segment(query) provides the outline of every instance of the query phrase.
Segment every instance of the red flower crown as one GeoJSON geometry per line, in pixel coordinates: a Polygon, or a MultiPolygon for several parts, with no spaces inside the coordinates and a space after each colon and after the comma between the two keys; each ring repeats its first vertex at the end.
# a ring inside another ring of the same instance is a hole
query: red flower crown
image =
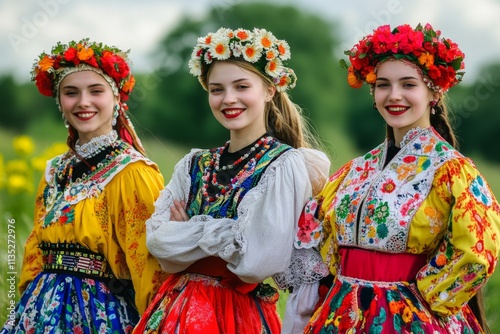
{"type": "Polygon", "coordinates": [[[122,102],[128,100],[130,94],[135,84],[135,79],[131,73],[127,60],[128,51],[124,52],[115,47],[106,46],[101,43],[89,42],[89,39],[83,39],[78,42],[72,41],[66,45],[59,42],[52,49],[50,54],[43,53],[39,55],[38,59],[33,66],[32,73],[32,79],[35,83],[40,93],[46,96],[57,97],[61,76],[66,68],[75,68],[82,65],[91,66],[111,78],[116,85],[122,102]]]}
{"type": "Polygon", "coordinates": [[[345,60],[341,60],[341,66],[348,70],[348,84],[354,88],[360,88],[364,82],[373,85],[376,79],[376,65],[390,58],[407,60],[415,64],[421,69],[423,78],[430,89],[439,92],[445,92],[450,88],[461,81],[464,74],[464,53],[459,49],[457,44],[448,39],[442,38],[439,30],[435,31],[429,23],[424,26],[420,24],[414,29],[407,24],[399,26],[392,30],[389,25],[380,26],[371,34],[366,36],[350,50],[345,51],[351,64],[347,64],[345,60]]]}

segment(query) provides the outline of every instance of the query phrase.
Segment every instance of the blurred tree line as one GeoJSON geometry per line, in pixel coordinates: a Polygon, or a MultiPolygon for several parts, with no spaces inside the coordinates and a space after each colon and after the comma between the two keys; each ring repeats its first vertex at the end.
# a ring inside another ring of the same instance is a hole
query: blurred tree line
{"type": "MultiPolygon", "coordinates": [[[[190,147],[209,147],[218,145],[229,138],[227,132],[214,119],[208,105],[207,94],[201,87],[196,78],[190,75],[187,64],[197,37],[202,36],[221,27],[250,29],[258,27],[270,30],[279,38],[287,40],[291,48],[292,57],[288,63],[295,71],[298,77],[297,87],[290,92],[292,100],[302,107],[304,115],[309,118],[317,133],[340,132],[349,137],[362,152],[370,149],[382,141],[385,133],[383,120],[372,107],[372,99],[366,86],[356,91],[347,85],[346,73],[337,63],[344,53],[339,48],[338,26],[337,22],[329,22],[314,14],[292,6],[253,2],[238,3],[234,1],[225,5],[214,6],[206,16],[200,19],[184,17],[174,29],[168,32],[150,59],[152,71],[146,74],[135,73],[137,83],[129,104],[131,115],[139,133],[144,136],[151,135],[190,147]]],[[[499,141],[496,137],[500,116],[497,107],[500,103],[500,64],[485,65],[478,80],[468,85],[460,84],[449,92],[449,103],[454,115],[453,123],[463,152],[467,155],[473,153],[491,161],[500,162],[500,155],[495,144],[499,141]]],[[[0,99],[3,105],[0,117],[0,125],[21,132],[29,126],[29,122],[37,122],[42,117],[49,117],[60,120],[60,116],[52,99],[41,96],[33,83],[16,84],[11,76],[0,77],[0,99]]]]}

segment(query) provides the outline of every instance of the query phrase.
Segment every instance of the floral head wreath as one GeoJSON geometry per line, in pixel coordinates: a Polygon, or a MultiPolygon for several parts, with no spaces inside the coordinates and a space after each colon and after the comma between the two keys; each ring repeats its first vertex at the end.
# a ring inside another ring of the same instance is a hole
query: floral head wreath
{"type": "Polygon", "coordinates": [[[364,82],[373,85],[376,79],[376,71],[379,64],[388,59],[405,60],[416,65],[428,87],[436,92],[445,92],[450,88],[461,81],[464,74],[464,53],[459,49],[457,44],[448,39],[442,38],[439,30],[435,31],[429,23],[424,26],[418,24],[415,30],[406,24],[397,27],[391,31],[390,26],[386,25],[379,27],[371,34],[366,36],[350,50],[345,51],[351,64],[347,64],[345,60],[341,60],[341,66],[348,70],[348,84],[354,88],[360,88],[364,82]]]}
{"type": "Polygon", "coordinates": [[[130,94],[135,84],[135,79],[131,73],[127,59],[128,51],[124,52],[115,47],[107,46],[100,43],[90,42],[87,38],[78,42],[72,41],[66,45],[59,42],[52,49],[50,54],[44,53],[40,54],[32,69],[32,78],[41,94],[46,96],[57,97],[59,92],[59,86],[63,78],[67,75],[77,71],[90,70],[100,74],[106,79],[111,86],[115,95],[120,97],[122,102],[128,100],[130,94]]]}
{"type": "Polygon", "coordinates": [[[203,87],[207,89],[202,81],[202,77],[208,69],[210,64],[215,60],[225,60],[231,58],[241,58],[248,62],[253,64],[259,71],[271,79],[278,91],[282,92],[295,87],[297,78],[293,70],[284,66],[284,62],[290,58],[290,49],[288,43],[283,40],[279,40],[270,32],[264,29],[255,28],[251,31],[243,29],[239,29],[233,30],[225,28],[221,28],[214,33],[210,33],[203,37],[198,38],[197,43],[193,50],[189,63],[190,73],[198,78],[203,87]]]}

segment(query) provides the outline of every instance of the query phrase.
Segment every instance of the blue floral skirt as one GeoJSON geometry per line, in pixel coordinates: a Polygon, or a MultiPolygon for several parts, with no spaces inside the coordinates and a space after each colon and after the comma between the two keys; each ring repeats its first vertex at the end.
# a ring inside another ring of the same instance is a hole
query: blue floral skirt
{"type": "Polygon", "coordinates": [[[104,282],[90,278],[84,278],[66,274],[42,272],[29,284],[15,310],[15,319],[7,319],[4,327],[0,330],[0,334],[13,333],[107,333],[130,333],[140,318],[133,302],[132,296],[113,294],[104,282]]]}

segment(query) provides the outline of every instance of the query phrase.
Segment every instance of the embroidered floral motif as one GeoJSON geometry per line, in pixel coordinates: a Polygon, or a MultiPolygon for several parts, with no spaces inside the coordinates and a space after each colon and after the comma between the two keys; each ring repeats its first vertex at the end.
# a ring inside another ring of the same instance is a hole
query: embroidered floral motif
{"type": "Polygon", "coordinates": [[[312,241],[319,241],[321,234],[321,227],[314,215],[317,209],[318,205],[315,200],[312,200],[307,203],[299,220],[299,229],[297,235],[297,245],[300,249],[304,244],[311,244],[312,241]]]}
{"type": "Polygon", "coordinates": [[[381,191],[384,193],[391,193],[395,190],[396,186],[396,185],[392,179],[388,179],[382,186],[381,191]]]}
{"type": "Polygon", "coordinates": [[[142,155],[134,150],[127,143],[121,142],[119,146],[107,156],[104,160],[97,164],[96,169],[93,170],[90,175],[84,175],[75,181],[71,181],[71,173],[67,174],[66,170],[71,170],[71,166],[77,162],[75,156],[68,154],[64,154],[55,158],[52,160],[46,187],[44,191],[44,199],[46,210],[43,227],[56,223],[68,224],[73,222],[74,218],[73,213],[73,206],[80,201],[88,197],[96,197],[110,180],[129,163],[135,161],[143,159],[142,155]],[[66,182],[61,190],[60,179],[66,177],[66,182]]]}
{"type": "Polygon", "coordinates": [[[475,199],[479,202],[480,202],[486,206],[491,206],[492,202],[492,196],[482,177],[481,176],[477,176],[472,182],[470,188],[470,190],[475,199]]]}
{"type": "Polygon", "coordinates": [[[429,192],[435,171],[447,160],[456,157],[458,153],[454,150],[450,149],[441,137],[431,128],[423,129],[417,128],[409,131],[402,141],[405,145],[401,147],[400,151],[384,169],[381,156],[385,156],[388,144],[384,143],[361,158],[355,159],[349,172],[344,181],[340,186],[335,198],[333,211],[337,218],[337,237],[341,245],[358,245],[364,247],[388,250],[393,252],[404,251],[406,247],[406,243],[410,222],[429,192]],[[380,198],[385,198],[384,202],[380,202],[380,198]]]}

